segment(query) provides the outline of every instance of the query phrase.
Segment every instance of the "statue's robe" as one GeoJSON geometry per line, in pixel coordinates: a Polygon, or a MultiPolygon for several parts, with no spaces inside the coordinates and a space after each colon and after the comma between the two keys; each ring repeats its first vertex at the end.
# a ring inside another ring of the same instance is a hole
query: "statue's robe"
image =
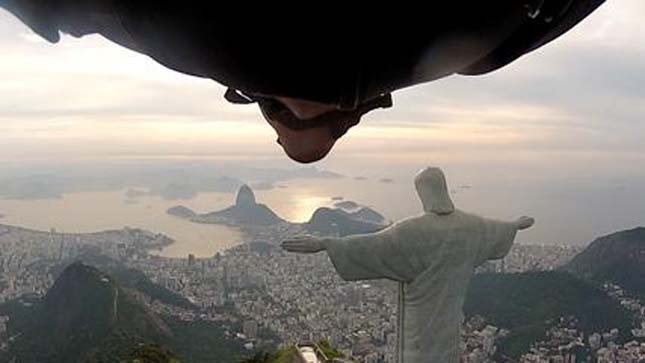
{"type": "Polygon", "coordinates": [[[439,215],[432,212],[398,222],[377,233],[351,236],[339,239],[325,239],[326,250],[339,275],[345,280],[389,279],[400,282],[399,311],[399,341],[398,354],[400,363],[436,363],[459,362],[460,327],[464,318],[462,309],[468,285],[474,274],[475,268],[488,260],[503,258],[509,252],[516,235],[517,227],[514,223],[491,220],[457,210],[453,214],[439,215]]]}

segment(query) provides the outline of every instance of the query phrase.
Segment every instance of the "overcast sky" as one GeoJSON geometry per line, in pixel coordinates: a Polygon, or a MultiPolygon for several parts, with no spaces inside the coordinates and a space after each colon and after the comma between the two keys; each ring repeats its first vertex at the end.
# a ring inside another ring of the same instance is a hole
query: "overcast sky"
{"type": "MultiPolygon", "coordinates": [[[[605,192],[609,186],[627,188],[645,180],[645,122],[641,121],[645,111],[645,2],[641,0],[611,0],[573,30],[552,43],[491,74],[477,77],[452,77],[395,93],[395,108],[370,114],[344,138],[322,166],[346,172],[361,167],[367,170],[388,170],[403,178],[426,164],[442,165],[455,179],[481,185],[512,187],[509,197],[514,200],[537,190],[582,190],[567,200],[579,209],[548,205],[561,211],[554,219],[562,219],[564,214],[581,212],[576,229],[583,231],[591,209],[600,209],[593,219],[611,213],[612,221],[574,235],[566,235],[566,224],[536,232],[536,236],[562,236],[579,242],[592,235],[645,222],[642,193],[633,197],[641,189],[627,190],[623,200],[605,192]]],[[[207,158],[261,160],[286,163],[271,128],[262,121],[255,107],[230,106],[221,98],[225,89],[212,81],[188,77],[163,68],[150,59],[93,36],[80,39],[65,37],[58,45],[51,45],[38,38],[8,13],[0,11],[0,160],[9,161],[121,158],[207,158]]],[[[481,210],[492,200],[482,197],[468,203],[481,210]]],[[[538,207],[540,200],[522,201],[545,215],[547,207],[538,207]]]]}

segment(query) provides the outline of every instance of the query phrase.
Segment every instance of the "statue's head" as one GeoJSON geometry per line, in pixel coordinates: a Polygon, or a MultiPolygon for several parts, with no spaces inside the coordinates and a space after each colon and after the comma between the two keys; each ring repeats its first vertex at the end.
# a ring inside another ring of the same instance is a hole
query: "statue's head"
{"type": "Polygon", "coordinates": [[[429,167],[420,171],[415,178],[415,184],[418,195],[422,202],[423,206],[425,212],[430,212],[441,215],[451,214],[455,209],[454,205],[451,200],[448,190],[445,176],[442,170],[436,167],[429,167]]]}

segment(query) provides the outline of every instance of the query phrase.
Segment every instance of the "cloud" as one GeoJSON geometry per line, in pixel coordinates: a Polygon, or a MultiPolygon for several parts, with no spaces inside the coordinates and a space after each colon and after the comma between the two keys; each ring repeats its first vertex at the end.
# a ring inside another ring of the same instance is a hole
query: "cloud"
{"type": "Polygon", "coordinates": [[[567,150],[574,154],[582,150],[606,153],[619,152],[645,153],[642,137],[645,133],[645,125],[642,121],[645,109],[645,34],[640,30],[644,4],[636,0],[608,2],[589,18],[561,38],[505,67],[488,75],[475,77],[455,76],[399,92],[395,96],[396,111],[372,115],[368,124],[383,129],[382,134],[387,136],[387,128],[394,130],[404,127],[419,140],[426,136],[429,143],[445,142],[438,129],[454,129],[447,137],[452,140],[451,145],[471,145],[473,149],[484,147],[493,139],[502,151],[510,145],[516,150],[542,151],[567,150]]]}
{"type": "MultiPolygon", "coordinates": [[[[406,156],[416,152],[420,157],[433,150],[458,150],[465,159],[481,150],[514,150],[519,154],[560,151],[572,154],[600,150],[604,153],[645,153],[640,137],[645,132],[645,123],[641,122],[645,109],[645,38],[640,30],[644,6],[641,0],[622,0],[607,3],[579,26],[550,44],[489,75],[474,77],[455,76],[397,92],[395,96],[396,108],[371,114],[341,142],[340,149],[355,152],[396,152],[406,156]]],[[[134,134],[141,151],[149,147],[159,152],[160,137],[170,150],[187,148],[187,139],[195,144],[194,150],[206,152],[222,148],[208,145],[225,145],[234,151],[256,155],[249,144],[279,157],[281,151],[273,145],[273,131],[264,125],[256,108],[230,105],[222,99],[224,88],[213,81],[186,76],[166,69],[149,58],[112,44],[96,35],[79,39],[66,37],[57,45],[44,44],[22,24],[5,12],[0,11],[0,49],[4,50],[0,63],[0,130],[6,145],[11,137],[13,148],[29,152],[36,150],[31,143],[41,138],[78,142],[79,148],[99,148],[107,154],[113,145],[116,153],[121,152],[111,140],[132,142],[134,134]]]]}

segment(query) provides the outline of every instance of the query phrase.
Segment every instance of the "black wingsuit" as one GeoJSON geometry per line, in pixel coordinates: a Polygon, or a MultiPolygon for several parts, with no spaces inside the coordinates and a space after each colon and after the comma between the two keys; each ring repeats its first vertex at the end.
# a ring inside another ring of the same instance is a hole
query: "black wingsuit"
{"type": "Polygon", "coordinates": [[[565,33],[601,5],[604,0],[452,0],[420,5],[370,3],[357,10],[333,4],[308,3],[298,7],[273,4],[238,3],[234,6],[220,1],[54,0],[0,0],[0,5],[18,17],[40,35],[53,42],[58,40],[60,31],[77,36],[98,33],[114,42],[151,57],[166,67],[195,76],[210,78],[230,88],[249,93],[298,98],[338,105],[342,109],[352,109],[372,98],[409,86],[438,79],[452,74],[479,75],[499,68],[565,33]]]}

